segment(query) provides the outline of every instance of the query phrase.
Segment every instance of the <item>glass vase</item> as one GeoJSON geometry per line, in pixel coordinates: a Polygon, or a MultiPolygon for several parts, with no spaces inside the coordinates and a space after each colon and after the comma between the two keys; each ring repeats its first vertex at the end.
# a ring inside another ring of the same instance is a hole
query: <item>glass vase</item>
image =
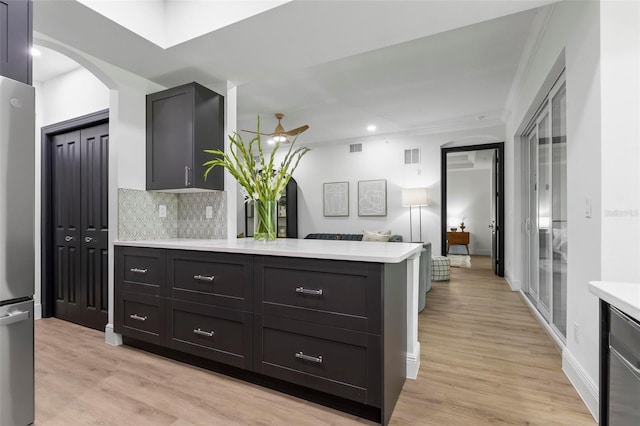
{"type": "Polygon", "coordinates": [[[254,205],[254,239],[260,241],[272,241],[277,239],[277,202],[274,200],[255,200],[254,205]]]}

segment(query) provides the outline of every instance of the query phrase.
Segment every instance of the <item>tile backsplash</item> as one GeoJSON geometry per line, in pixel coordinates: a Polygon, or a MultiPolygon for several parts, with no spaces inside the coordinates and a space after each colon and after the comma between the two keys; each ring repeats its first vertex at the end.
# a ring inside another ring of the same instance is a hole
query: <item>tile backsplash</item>
{"type": "Polygon", "coordinates": [[[199,193],[184,193],[178,194],[178,237],[185,238],[222,239],[226,238],[226,192],[201,192],[199,193]],[[211,207],[212,218],[206,219],[206,211],[207,205],[211,207]]]}
{"type": "Polygon", "coordinates": [[[120,188],[118,193],[119,217],[119,230],[118,239],[123,240],[182,238],[220,239],[226,237],[226,192],[216,192],[188,193],[182,194],[144,191],[120,188]],[[159,218],[159,209],[161,205],[166,205],[166,217],[159,218]],[[206,218],[206,207],[211,206],[211,219],[206,218]]]}

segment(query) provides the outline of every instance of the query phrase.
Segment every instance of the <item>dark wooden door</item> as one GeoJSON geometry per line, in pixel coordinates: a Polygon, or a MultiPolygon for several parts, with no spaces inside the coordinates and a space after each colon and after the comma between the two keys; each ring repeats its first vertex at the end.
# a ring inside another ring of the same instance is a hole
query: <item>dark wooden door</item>
{"type": "Polygon", "coordinates": [[[31,59],[30,50],[32,43],[32,2],[25,0],[0,0],[0,75],[22,82],[26,84],[31,84],[32,80],[31,59]]]}
{"type": "Polygon", "coordinates": [[[53,145],[52,154],[52,187],[54,236],[53,259],[54,313],[56,317],[74,322],[79,322],[81,297],[79,283],[81,260],[80,255],[81,251],[80,244],[81,233],[80,200],[80,130],[68,133],[54,136],[52,140],[53,145]]]}
{"type": "Polygon", "coordinates": [[[491,211],[490,224],[492,243],[491,257],[494,273],[498,275],[498,250],[497,227],[497,222],[498,200],[499,195],[497,190],[498,184],[498,151],[494,149],[492,164],[491,189],[492,196],[491,203],[491,211]]]}
{"type": "Polygon", "coordinates": [[[55,238],[54,271],[55,302],[54,313],[56,317],[103,331],[107,322],[108,304],[108,171],[108,123],[59,135],[53,137],[54,148],[52,161],[53,179],[53,190],[52,199],[54,210],[55,238]]]}

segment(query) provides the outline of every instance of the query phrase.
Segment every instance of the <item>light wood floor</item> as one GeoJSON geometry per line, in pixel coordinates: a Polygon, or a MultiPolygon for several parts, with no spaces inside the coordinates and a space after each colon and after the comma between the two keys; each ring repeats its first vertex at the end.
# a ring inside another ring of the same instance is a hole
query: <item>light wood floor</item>
{"type": "MultiPolygon", "coordinates": [[[[435,282],[427,297],[427,308],[420,314],[419,337],[422,347],[420,374],[416,381],[407,380],[391,421],[391,425],[475,425],[494,424],[591,425],[595,422],[561,370],[560,355],[517,294],[510,291],[504,280],[493,276],[486,259],[474,256],[471,269],[452,267],[451,282],[435,282]]],[[[373,423],[273,391],[126,347],[114,347],[104,344],[104,334],[55,319],[36,320],[36,425],[352,425],[373,423]]]]}

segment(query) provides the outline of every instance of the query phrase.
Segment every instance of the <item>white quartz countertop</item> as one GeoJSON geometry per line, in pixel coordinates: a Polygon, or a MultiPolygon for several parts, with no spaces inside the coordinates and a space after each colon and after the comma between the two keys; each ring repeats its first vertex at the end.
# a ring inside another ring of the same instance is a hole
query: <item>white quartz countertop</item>
{"type": "Polygon", "coordinates": [[[589,290],[601,299],[639,321],[640,321],[640,283],[616,282],[594,281],[589,283],[589,290]]]}
{"type": "Polygon", "coordinates": [[[234,253],[291,257],[340,260],[386,263],[399,263],[421,251],[423,245],[414,243],[322,240],[292,239],[279,239],[269,242],[262,242],[249,238],[229,240],[197,239],[176,239],[123,241],[115,241],[114,245],[123,246],[159,248],[234,253]]]}

